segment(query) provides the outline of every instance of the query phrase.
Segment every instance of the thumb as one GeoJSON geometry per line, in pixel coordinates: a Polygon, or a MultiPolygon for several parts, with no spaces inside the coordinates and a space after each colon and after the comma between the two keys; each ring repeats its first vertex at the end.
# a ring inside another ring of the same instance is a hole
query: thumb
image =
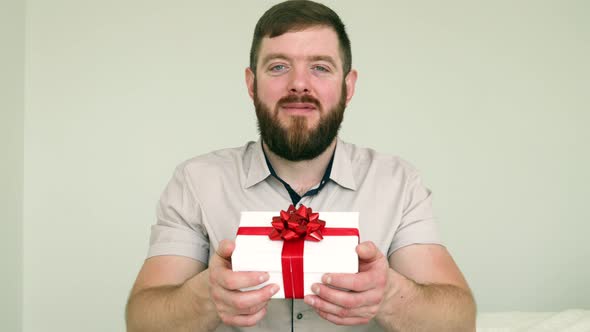
{"type": "Polygon", "coordinates": [[[233,252],[235,248],[235,242],[231,240],[222,240],[219,244],[219,245],[216,251],[216,255],[217,255],[223,259],[229,261],[233,252]]]}
{"type": "Polygon", "coordinates": [[[356,251],[359,257],[359,261],[369,262],[377,260],[382,254],[381,253],[374,243],[370,241],[360,243],[356,248],[356,251]]]}

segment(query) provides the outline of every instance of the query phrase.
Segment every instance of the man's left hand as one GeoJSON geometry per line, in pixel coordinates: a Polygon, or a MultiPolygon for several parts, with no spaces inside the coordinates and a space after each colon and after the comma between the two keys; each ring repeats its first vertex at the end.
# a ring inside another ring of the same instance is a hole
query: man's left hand
{"type": "Polygon", "coordinates": [[[312,284],[312,290],[316,295],[305,295],[305,303],[313,307],[320,316],[327,320],[339,325],[353,325],[366,324],[377,314],[384,299],[391,290],[391,283],[393,270],[389,268],[387,259],[372,242],[368,241],[358,245],[356,249],[359,259],[359,272],[355,274],[325,274],[322,278],[322,284],[312,284]],[[332,287],[342,288],[337,289],[332,287]]]}

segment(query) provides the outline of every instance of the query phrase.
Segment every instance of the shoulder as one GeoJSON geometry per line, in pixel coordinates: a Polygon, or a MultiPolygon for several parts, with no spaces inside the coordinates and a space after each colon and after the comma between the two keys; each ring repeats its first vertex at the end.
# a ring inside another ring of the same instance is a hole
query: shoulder
{"type": "Polygon", "coordinates": [[[221,174],[228,172],[232,172],[239,171],[241,166],[246,159],[247,161],[253,152],[256,142],[249,141],[243,146],[216,150],[205,154],[195,156],[180,163],[176,168],[176,172],[180,173],[188,177],[221,174]]]}
{"type": "Polygon", "coordinates": [[[416,167],[412,164],[398,155],[380,152],[373,149],[342,141],[339,141],[346,155],[349,159],[353,170],[358,173],[370,172],[379,177],[390,177],[401,180],[413,178],[417,177],[419,173],[416,167]]]}

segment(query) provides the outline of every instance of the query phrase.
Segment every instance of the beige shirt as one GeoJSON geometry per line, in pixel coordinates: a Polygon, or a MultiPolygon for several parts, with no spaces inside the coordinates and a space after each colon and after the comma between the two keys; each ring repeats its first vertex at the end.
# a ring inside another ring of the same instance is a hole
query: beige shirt
{"type": "MultiPolygon", "coordinates": [[[[238,227],[241,211],[278,211],[287,209],[291,202],[290,196],[284,186],[270,174],[259,140],[238,148],[220,150],[188,160],[178,166],[171,180],[161,196],[157,209],[157,224],[152,227],[148,257],[160,255],[181,255],[207,263],[210,256],[208,252],[216,250],[221,239],[234,239],[238,227]]],[[[398,157],[385,155],[338,140],[336,147],[330,179],[316,195],[303,197],[299,203],[318,211],[359,211],[360,241],[373,241],[387,257],[396,250],[407,245],[421,243],[440,243],[432,211],[430,191],[422,185],[420,176],[412,166],[398,157]]],[[[221,325],[217,331],[290,331],[292,321],[295,331],[379,331],[379,327],[374,321],[367,325],[350,327],[338,326],[324,320],[301,300],[277,299],[270,301],[265,318],[254,328],[238,328],[221,325]]]]}

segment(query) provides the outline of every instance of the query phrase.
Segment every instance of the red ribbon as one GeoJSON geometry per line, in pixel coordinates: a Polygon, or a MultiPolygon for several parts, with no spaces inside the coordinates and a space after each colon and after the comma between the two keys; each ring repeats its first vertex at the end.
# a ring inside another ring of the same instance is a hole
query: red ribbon
{"type": "Polygon", "coordinates": [[[357,228],[325,228],[325,221],[319,220],[319,214],[312,212],[311,208],[307,208],[302,205],[296,210],[292,204],[287,211],[281,211],[279,217],[273,217],[272,223],[272,227],[239,227],[236,235],[268,235],[271,240],[283,240],[283,246],[281,256],[281,260],[283,280],[283,287],[285,294],[285,298],[295,298],[300,299],[304,297],[304,289],[303,285],[304,277],[303,265],[304,249],[304,241],[308,240],[317,242],[322,240],[324,236],[360,236],[357,228]]]}
{"type": "Polygon", "coordinates": [[[285,241],[290,241],[298,239],[302,239],[314,241],[321,241],[323,238],[322,231],[325,227],[325,221],[319,220],[319,214],[313,212],[311,208],[307,208],[302,204],[296,211],[294,206],[290,205],[287,211],[280,210],[280,216],[273,217],[271,223],[274,228],[269,235],[270,240],[280,240],[281,238],[285,241]]]}

